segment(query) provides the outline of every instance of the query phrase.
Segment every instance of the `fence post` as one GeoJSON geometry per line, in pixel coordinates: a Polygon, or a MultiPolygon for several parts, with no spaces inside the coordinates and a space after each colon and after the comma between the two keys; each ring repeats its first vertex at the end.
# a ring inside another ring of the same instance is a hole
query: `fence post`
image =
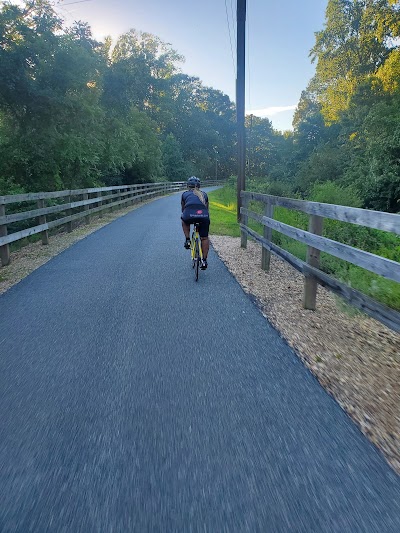
{"type": "MultiPolygon", "coordinates": [[[[90,222],[90,216],[91,215],[87,214],[84,219],[85,224],[89,224],[90,222]]],[[[87,193],[83,193],[83,200],[85,201],[89,199],[89,194],[87,193]]],[[[84,205],[84,210],[85,212],[89,212],[90,206],[88,205],[84,205]]]]}
{"type": "MultiPolygon", "coordinates": [[[[261,267],[264,271],[269,272],[270,266],[270,262],[271,252],[263,246],[262,249],[261,267]]],[[[264,216],[269,218],[273,218],[274,207],[269,199],[264,209],[264,216]]],[[[264,238],[270,242],[272,241],[272,229],[268,226],[263,226],[263,234],[264,238]]]]}
{"type": "MultiPolygon", "coordinates": [[[[247,248],[247,233],[245,233],[242,229],[241,231],[241,248],[247,248]]],[[[241,224],[247,226],[248,220],[248,216],[244,214],[241,214],[241,224]]],[[[246,209],[248,208],[248,198],[243,196],[242,201],[242,207],[246,209]]]]}
{"type": "MultiPolygon", "coordinates": [[[[68,222],[67,223],[67,232],[70,233],[72,232],[73,228],[73,224],[72,220],[68,222]]],[[[67,211],[67,216],[72,216],[72,210],[70,207],[67,211]]],[[[72,202],[72,197],[70,194],[68,197],[68,203],[71,204],[72,202]]]]}
{"type": "MultiPolygon", "coordinates": [[[[303,306],[305,309],[314,310],[316,309],[316,300],[318,283],[316,278],[309,274],[305,274],[303,301],[303,306]]],[[[314,234],[321,236],[323,227],[323,218],[316,215],[310,215],[309,222],[309,231],[314,234]]],[[[320,250],[316,249],[311,246],[307,246],[307,262],[311,267],[319,268],[320,264],[320,250]]]]}
{"type": "MultiPolygon", "coordinates": [[[[10,262],[10,249],[9,244],[4,244],[6,245],[0,246],[0,251],[1,265],[4,266],[8,265],[10,262]]],[[[7,236],[7,224],[0,224],[0,237],[3,237],[7,236]]],[[[6,213],[4,204],[0,204],[0,217],[4,217],[6,213]]]]}
{"type": "MultiPolygon", "coordinates": [[[[48,245],[49,241],[48,230],[45,230],[41,232],[42,241],[42,245],[48,245]]],[[[46,224],[46,215],[39,215],[38,220],[39,225],[46,224]]],[[[45,207],[45,203],[44,199],[39,199],[37,202],[37,207],[38,209],[42,209],[45,207]]]]}
{"type": "Polygon", "coordinates": [[[135,205],[137,202],[136,195],[137,197],[137,186],[135,185],[131,185],[132,199],[132,205],[135,205]]]}
{"type": "Polygon", "coordinates": [[[101,209],[98,212],[99,219],[103,217],[103,206],[102,195],[102,191],[98,191],[97,194],[98,201],[97,203],[97,207],[101,209]]]}
{"type": "Polygon", "coordinates": [[[130,203],[125,201],[129,198],[129,195],[125,193],[129,193],[129,187],[124,187],[126,188],[121,189],[121,193],[123,193],[123,200],[121,195],[120,199],[121,201],[122,202],[119,207],[119,209],[121,209],[126,208],[129,204],[130,203]]]}

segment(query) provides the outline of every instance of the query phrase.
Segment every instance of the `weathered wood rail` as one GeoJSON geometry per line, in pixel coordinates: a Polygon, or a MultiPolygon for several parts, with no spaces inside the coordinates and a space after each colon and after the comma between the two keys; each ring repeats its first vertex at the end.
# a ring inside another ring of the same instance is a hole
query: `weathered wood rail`
{"type": "MultiPolygon", "coordinates": [[[[106,210],[116,209],[142,201],[178,191],[186,188],[186,182],[161,182],[157,183],[150,183],[85,189],[30,193],[4,196],[0,196],[0,258],[2,267],[8,265],[10,261],[10,244],[35,234],[41,234],[42,244],[49,244],[49,230],[59,226],[66,225],[68,232],[72,231],[74,222],[84,219],[86,223],[90,223],[90,217],[96,213],[100,216],[106,210]],[[13,224],[31,220],[35,218],[36,224],[20,230],[14,231],[9,229],[13,224]],[[7,214],[7,209],[13,205],[13,212],[7,214]]],[[[221,184],[223,180],[203,180],[202,187],[213,186],[221,184]]]]}
{"type": "Polygon", "coordinates": [[[322,251],[394,281],[400,283],[400,263],[347,245],[322,236],[323,219],[327,218],[389,232],[400,235],[400,215],[349,207],[286,198],[263,194],[242,191],[243,206],[241,210],[241,247],[246,248],[248,235],[262,245],[261,265],[264,270],[269,271],[271,252],[286,261],[305,276],[303,299],[304,308],[315,310],[318,283],[347,300],[350,304],[383,323],[395,331],[400,332],[400,313],[376,301],[364,294],[339,281],[320,270],[320,252],[322,251]],[[274,220],[274,206],[301,211],[309,215],[309,227],[307,231],[274,220]],[[307,258],[305,262],[272,242],[272,230],[276,231],[307,245],[307,258]],[[261,202],[264,206],[264,215],[248,210],[249,201],[261,202]],[[247,226],[249,218],[262,224],[264,228],[262,236],[247,226]]]}

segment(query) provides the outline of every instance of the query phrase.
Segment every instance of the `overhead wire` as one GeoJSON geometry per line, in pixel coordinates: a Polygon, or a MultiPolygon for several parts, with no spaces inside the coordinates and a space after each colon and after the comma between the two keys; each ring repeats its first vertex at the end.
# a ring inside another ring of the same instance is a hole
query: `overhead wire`
{"type": "MultiPolygon", "coordinates": [[[[235,5],[237,0],[230,0],[231,13],[232,21],[232,27],[235,28],[237,27],[237,18],[236,14],[235,5]]],[[[234,38],[234,48],[236,51],[237,45],[237,36],[236,32],[233,32],[234,38]]]]}
{"type": "Polygon", "coordinates": [[[236,76],[236,67],[234,57],[232,41],[231,29],[229,17],[228,13],[227,0],[223,0],[225,1],[225,7],[227,23],[229,35],[230,45],[232,58],[233,66],[235,74],[236,76]]]}
{"type": "Polygon", "coordinates": [[[58,0],[55,4],[55,8],[58,13],[62,16],[64,20],[63,20],[67,25],[71,24],[77,20],[77,19],[74,13],[79,12],[80,7],[70,8],[65,7],[75,4],[83,3],[92,0],[81,0],[65,3],[61,0],[58,0]]]}
{"type": "Polygon", "coordinates": [[[247,61],[247,83],[248,105],[248,109],[251,110],[251,81],[250,58],[250,25],[249,8],[250,0],[247,0],[247,4],[246,25],[246,39],[247,61]]]}
{"type": "Polygon", "coordinates": [[[75,4],[82,3],[89,1],[92,1],[90,0],[78,0],[64,4],[64,6],[75,4]]]}

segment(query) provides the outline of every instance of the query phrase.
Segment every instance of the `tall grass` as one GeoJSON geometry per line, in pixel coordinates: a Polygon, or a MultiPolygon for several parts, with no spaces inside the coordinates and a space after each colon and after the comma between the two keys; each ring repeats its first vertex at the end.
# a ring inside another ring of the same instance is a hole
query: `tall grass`
{"type": "Polygon", "coordinates": [[[215,235],[226,235],[236,237],[240,236],[240,231],[237,219],[237,215],[236,198],[233,189],[226,187],[208,193],[209,201],[210,221],[211,219],[210,232],[215,235]]]}

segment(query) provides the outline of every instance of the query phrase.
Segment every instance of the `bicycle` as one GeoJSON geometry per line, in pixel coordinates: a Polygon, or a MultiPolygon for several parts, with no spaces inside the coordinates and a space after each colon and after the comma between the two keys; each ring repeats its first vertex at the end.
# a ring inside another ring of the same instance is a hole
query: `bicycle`
{"type": "Polygon", "coordinates": [[[199,223],[195,223],[192,234],[190,244],[192,264],[192,268],[194,269],[195,275],[195,280],[198,281],[199,269],[201,263],[203,259],[203,255],[202,251],[201,240],[199,233],[199,223]]]}

